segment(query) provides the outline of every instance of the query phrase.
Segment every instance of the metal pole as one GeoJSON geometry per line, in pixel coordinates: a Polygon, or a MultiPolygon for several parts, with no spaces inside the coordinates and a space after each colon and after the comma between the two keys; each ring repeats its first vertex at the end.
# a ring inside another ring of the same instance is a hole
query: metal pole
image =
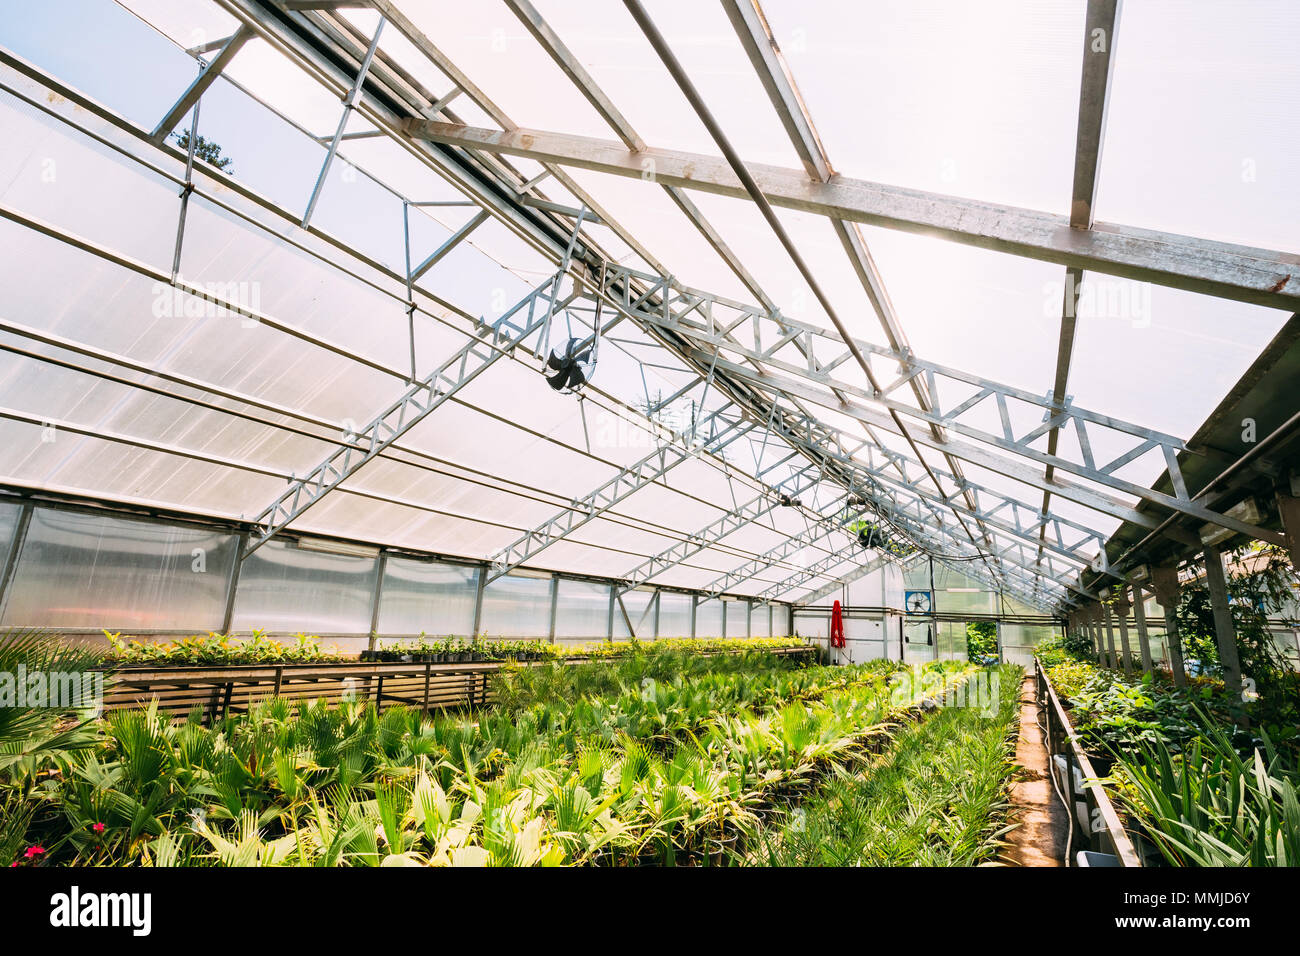
{"type": "Polygon", "coordinates": [[[1217,642],[1226,690],[1234,696],[1240,696],[1242,689],[1242,678],[1235,632],[1223,568],[1222,556],[1216,548],[1208,546],[1204,550],[1204,562],[1214,621],[1217,642]]]}
{"type": "Polygon", "coordinates": [[[478,567],[476,574],[476,592],[474,618],[472,632],[470,636],[471,640],[475,639],[478,635],[481,627],[486,573],[486,567],[478,567]]]}
{"type": "Polygon", "coordinates": [[[350,91],[343,103],[343,111],[302,220],[301,227],[306,229],[310,222],[337,150],[346,128],[351,112],[355,109],[378,44],[386,20],[381,17],[350,91]]]}
{"type": "Polygon", "coordinates": [[[26,538],[34,508],[34,506],[29,503],[22,505],[16,522],[11,545],[5,556],[6,559],[0,574],[0,612],[6,607],[10,586],[17,570],[21,550],[26,538]]]}
{"type": "Polygon", "coordinates": [[[1133,585],[1133,604],[1143,673],[1152,673],[1154,668],[1150,645],[1144,606],[1145,596],[1140,586],[1133,585]]]}
{"type": "Polygon", "coordinates": [[[381,551],[376,561],[376,579],[372,594],[372,600],[370,626],[370,633],[372,637],[378,635],[378,628],[383,582],[387,561],[387,552],[381,551]]]}
{"type": "Polygon", "coordinates": [[[414,383],[417,378],[416,350],[414,322],[415,306],[412,283],[411,264],[409,210],[410,202],[403,198],[403,226],[405,269],[405,287],[407,302],[406,309],[408,321],[409,348],[410,358],[410,383],[414,383]]]}
{"type": "Polygon", "coordinates": [[[1133,658],[1128,629],[1128,614],[1130,609],[1125,589],[1120,589],[1115,606],[1116,614],[1120,636],[1122,655],[1122,663],[1124,670],[1128,673],[1133,673],[1133,658]]]}
{"type": "Polygon", "coordinates": [[[229,579],[221,627],[221,634],[229,634],[233,625],[233,618],[236,598],[236,594],[243,562],[238,559],[246,544],[247,535],[241,534],[236,537],[236,551],[234,557],[234,564],[229,579]]]}
{"type": "Polygon", "coordinates": [[[1153,590],[1163,610],[1166,627],[1166,637],[1175,686],[1181,688],[1186,687],[1186,674],[1177,619],[1177,609],[1179,598],[1179,585],[1176,567],[1152,567],[1150,571],[1153,590]]]}
{"type": "Polygon", "coordinates": [[[181,118],[201,97],[206,90],[221,74],[225,68],[246,42],[254,36],[254,31],[242,24],[226,42],[216,57],[206,66],[154,129],[150,135],[154,141],[161,144],[172,131],[181,118]]]}
{"type": "MultiPolygon", "coordinates": [[[[171,274],[171,279],[174,284],[179,275],[188,205],[191,194],[194,188],[193,177],[193,166],[197,145],[201,98],[194,102],[188,139],[185,178],[180,194],[180,205],[171,274]]],[[[207,67],[206,63],[200,61],[200,76],[207,67]]]]}
{"type": "Polygon", "coordinates": [[[550,610],[548,635],[549,643],[555,644],[556,640],[556,626],[559,592],[559,585],[560,577],[557,573],[552,575],[550,594],[550,610]]]}
{"type": "Polygon", "coordinates": [[[1112,668],[1118,667],[1118,658],[1116,648],[1114,631],[1111,612],[1108,604],[1102,603],[1102,612],[1106,637],[1108,666],[1112,668]]]}

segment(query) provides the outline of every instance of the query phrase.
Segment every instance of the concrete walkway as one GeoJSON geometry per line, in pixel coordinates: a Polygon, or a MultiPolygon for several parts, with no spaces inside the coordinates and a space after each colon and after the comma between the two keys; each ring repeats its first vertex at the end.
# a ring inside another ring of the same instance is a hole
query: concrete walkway
{"type": "Polygon", "coordinates": [[[1059,867],[1065,865],[1064,859],[1068,820],[1049,778],[1048,756],[1039,724],[1033,677],[1026,676],[1021,691],[1020,728],[1015,760],[1023,768],[1011,790],[1012,819],[1020,825],[1007,836],[1008,846],[1002,856],[1009,865],[1059,867]]]}

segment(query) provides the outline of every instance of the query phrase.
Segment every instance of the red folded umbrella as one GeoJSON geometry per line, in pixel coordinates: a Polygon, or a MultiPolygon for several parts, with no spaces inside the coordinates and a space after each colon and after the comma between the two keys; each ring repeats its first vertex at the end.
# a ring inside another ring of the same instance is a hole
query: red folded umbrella
{"type": "Polygon", "coordinates": [[[833,605],[831,621],[830,642],[831,647],[838,648],[845,648],[845,642],[844,629],[840,602],[836,600],[833,605]]]}

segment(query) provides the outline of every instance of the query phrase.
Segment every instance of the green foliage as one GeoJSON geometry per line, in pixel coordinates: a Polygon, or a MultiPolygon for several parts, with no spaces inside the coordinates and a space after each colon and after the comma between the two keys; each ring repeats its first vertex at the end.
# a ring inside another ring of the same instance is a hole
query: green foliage
{"type": "MultiPolygon", "coordinates": [[[[0,706],[0,772],[7,766],[24,765],[33,771],[67,750],[87,746],[87,739],[78,719],[65,709],[26,705],[16,694],[11,705],[0,706]]],[[[12,682],[11,689],[16,691],[21,675],[81,675],[100,664],[100,655],[92,649],[37,629],[11,629],[0,633],[0,674],[12,682]]],[[[86,708],[95,707],[96,701],[84,701],[86,708]]]]}
{"type": "Polygon", "coordinates": [[[1170,863],[1177,865],[1295,865],[1300,858],[1300,809],[1295,801],[1300,757],[1294,721],[1277,720],[1295,690],[1275,689],[1272,696],[1245,704],[1226,694],[1219,680],[1190,680],[1188,689],[1175,688],[1166,678],[1149,675],[1133,678],[1069,656],[1063,646],[1039,646],[1038,656],[1057,692],[1070,709],[1071,721],[1090,750],[1115,764],[1112,774],[1119,800],[1170,863]]]}
{"type": "MultiPolygon", "coordinates": [[[[94,750],[69,755],[55,777],[15,768],[0,780],[7,820],[22,824],[0,828],[0,845],[22,865],[520,865],[724,862],[762,814],[822,777],[865,760],[888,719],[914,708],[927,688],[893,664],[844,668],[793,668],[768,655],[710,658],[717,671],[686,667],[667,652],[599,665],[622,674],[612,681],[591,671],[557,695],[532,684],[534,700],[479,712],[474,720],[453,713],[429,719],[399,706],[379,715],[369,705],[268,701],[206,728],[196,715],[176,724],[153,709],[114,713],[100,723],[94,750]]],[[[930,685],[964,679],[963,670],[929,667],[930,685]]]]}
{"type": "Polygon", "coordinates": [[[984,663],[988,660],[997,658],[998,654],[997,639],[997,627],[995,622],[985,621],[973,621],[966,624],[967,649],[968,660],[974,663],[984,663]]]}
{"type": "Polygon", "coordinates": [[[1300,864],[1300,801],[1296,798],[1300,776],[1264,736],[1262,746],[1243,758],[1227,734],[1212,727],[1179,754],[1158,739],[1144,742],[1132,751],[1117,753],[1120,799],[1155,842],[1168,862],[1180,866],[1295,866],[1300,864]]]}
{"type": "Polygon", "coordinates": [[[322,650],[319,637],[298,634],[293,644],[285,644],[266,637],[262,631],[254,631],[249,638],[240,640],[228,635],[213,633],[166,642],[147,642],[122,638],[121,634],[104,631],[111,649],[106,661],[115,666],[146,665],[231,665],[281,663],[311,663],[341,660],[337,652],[322,650]]]}
{"type": "Polygon", "coordinates": [[[1069,660],[1095,663],[1097,659],[1095,649],[1089,639],[1081,633],[1068,633],[1064,635],[1056,635],[1039,643],[1035,648],[1035,654],[1046,667],[1069,660]]]}
{"type": "Polygon", "coordinates": [[[493,640],[480,636],[470,640],[455,637],[431,638],[423,635],[418,639],[385,644],[380,650],[363,653],[363,659],[372,658],[382,661],[433,662],[570,660],[576,658],[613,659],[642,654],[649,648],[691,655],[783,650],[808,646],[801,639],[780,637],[769,638],[717,639],[664,638],[647,642],[633,638],[623,641],[606,640],[579,644],[562,645],[540,640],[493,640]]]}
{"type": "Polygon", "coordinates": [[[841,520],[847,530],[872,549],[899,557],[907,557],[916,552],[915,546],[894,534],[891,529],[865,517],[854,517],[856,511],[846,508],[842,514],[841,520]]]}
{"type": "Polygon", "coordinates": [[[1018,723],[1021,668],[1008,665],[999,669],[997,713],[992,719],[971,708],[949,707],[906,729],[876,764],[861,773],[839,773],[824,789],[804,805],[782,815],[774,832],[766,833],[754,861],[766,866],[970,866],[995,855],[1006,832],[1007,792],[1014,769],[1013,757],[1018,723]]]}
{"type": "MultiPolygon", "coordinates": [[[[234,173],[232,158],[222,155],[222,147],[218,144],[199,135],[196,140],[194,146],[195,157],[230,175],[234,173]]],[[[186,129],[180,132],[172,134],[179,149],[188,153],[190,146],[190,130],[186,129]]]]}
{"type": "MultiPolygon", "coordinates": [[[[1252,679],[1260,696],[1286,709],[1274,716],[1276,720],[1290,719],[1293,724],[1300,711],[1296,706],[1294,672],[1275,645],[1270,635],[1269,618],[1281,619],[1282,626],[1297,627],[1300,622],[1284,616],[1290,609],[1300,586],[1300,578],[1292,568],[1287,552],[1276,546],[1258,543],[1232,553],[1227,562],[1229,570],[1226,580],[1242,673],[1252,679]]],[[[1208,588],[1203,582],[1182,587],[1176,615],[1185,658],[1199,660],[1207,670],[1215,673],[1221,663],[1208,588]]]]}

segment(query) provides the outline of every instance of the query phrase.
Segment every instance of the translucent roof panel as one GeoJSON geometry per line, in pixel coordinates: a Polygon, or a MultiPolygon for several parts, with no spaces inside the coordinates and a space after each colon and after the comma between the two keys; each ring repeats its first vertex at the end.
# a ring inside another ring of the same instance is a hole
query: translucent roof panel
{"type": "Polygon", "coordinates": [[[1076,0],[1048,4],[1022,0],[994,5],[900,0],[866,4],[843,0],[817,5],[817,16],[809,16],[809,5],[788,0],[770,0],[762,6],[836,171],[846,176],[1061,213],[1068,213],[1080,74],[1079,62],[1085,2],[1076,0]]]}
{"type": "Polygon", "coordinates": [[[1119,27],[1097,211],[1098,219],[1249,245],[1295,251],[1300,243],[1300,195],[1294,187],[1300,176],[1300,131],[1293,119],[1300,110],[1300,68],[1294,55],[1300,40],[1300,23],[1294,4],[1279,0],[1252,3],[1248,7],[1225,7],[1208,0],[1185,3],[1155,2],[1124,6],[1119,27]]]}
{"type": "MultiPolygon", "coordinates": [[[[754,594],[806,594],[871,560],[841,523],[860,514],[959,564],[972,552],[960,478],[977,483],[983,508],[1011,498],[1032,515],[1041,505],[1044,397],[1057,375],[1064,268],[915,232],[863,227],[867,269],[824,216],[780,208],[775,219],[811,269],[820,297],[752,201],[693,190],[676,195],[648,177],[618,177],[390,134],[410,115],[501,129],[524,127],[716,156],[720,149],[624,7],[537,0],[538,11],[599,89],[582,90],[505,4],[397,1],[421,36],[386,25],[359,109],[344,113],[337,66],[356,61],[381,21],[375,9],[285,10],[284,39],[251,38],[204,96],[198,130],[233,161],[223,174],[200,164],[172,277],[184,162],[173,141],[158,150],[148,134],[201,64],[236,25],[227,5],[200,0],[67,1],[15,25],[6,43],[107,105],[82,111],[29,71],[2,68],[0,170],[0,239],[12,253],[0,261],[0,427],[9,439],[0,476],[12,483],[249,519],[411,388],[411,380],[459,353],[483,327],[547,284],[578,205],[594,208],[562,294],[605,264],[650,271],[629,281],[635,294],[671,278],[673,306],[698,326],[683,329],[652,294],[631,318],[607,304],[597,370],[578,398],[549,389],[541,374],[548,349],[591,334],[595,311],[578,304],[482,370],[291,526],[480,560],[524,539],[529,567],[621,576],[685,539],[699,547],[652,583],[754,594]],[[965,372],[924,384],[943,412],[974,402],[947,430],[955,457],[936,449],[909,358],[892,354],[863,278],[879,284],[915,357],[965,372]],[[714,453],[680,460],[672,445],[722,433],[714,453]],[[718,519],[756,501],[759,517],[717,538],[718,519]],[[574,516],[582,518],[559,542],[528,532],[574,516]],[[865,359],[848,355],[833,318],[868,348],[865,359]],[[346,137],[325,176],[327,145],[344,116],[346,137]],[[873,502],[845,508],[847,483],[873,502]],[[778,487],[801,498],[800,507],[775,505],[778,487]],[[1036,429],[1028,454],[1004,445],[1036,429]],[[607,494],[625,468],[639,477],[607,494]],[[600,114],[605,97],[626,124],[600,114]],[[487,216],[469,201],[491,193],[487,216]],[[776,412],[792,432],[770,434],[776,412]],[[407,269],[438,257],[417,279],[407,269]]],[[[834,172],[871,181],[1064,215],[1072,188],[1085,2],[970,4],[767,0],[762,10],[834,172]]],[[[1261,4],[1230,20],[1198,0],[1199,17],[1157,2],[1122,11],[1096,218],[1260,246],[1294,247],[1296,134],[1283,120],[1298,104],[1291,52],[1300,20],[1283,4],[1261,4]]],[[[1123,460],[1149,429],[1189,438],[1284,323],[1285,313],[1087,272],[1066,385],[1073,405],[1141,426],[1088,426],[1097,466],[1123,460]]],[[[650,14],[742,158],[802,172],[799,154],[723,7],[661,0],[650,14]]],[[[1066,539],[1086,541],[1062,574],[1088,559],[1165,467],[1160,448],[1084,478],[1081,439],[1069,427],[1059,434],[1060,478],[1079,490],[1051,495],[1051,514],[1079,524],[1066,539]]],[[[1035,543],[990,526],[1008,587],[1059,601],[1063,586],[1013,566],[1035,543]]]]}

